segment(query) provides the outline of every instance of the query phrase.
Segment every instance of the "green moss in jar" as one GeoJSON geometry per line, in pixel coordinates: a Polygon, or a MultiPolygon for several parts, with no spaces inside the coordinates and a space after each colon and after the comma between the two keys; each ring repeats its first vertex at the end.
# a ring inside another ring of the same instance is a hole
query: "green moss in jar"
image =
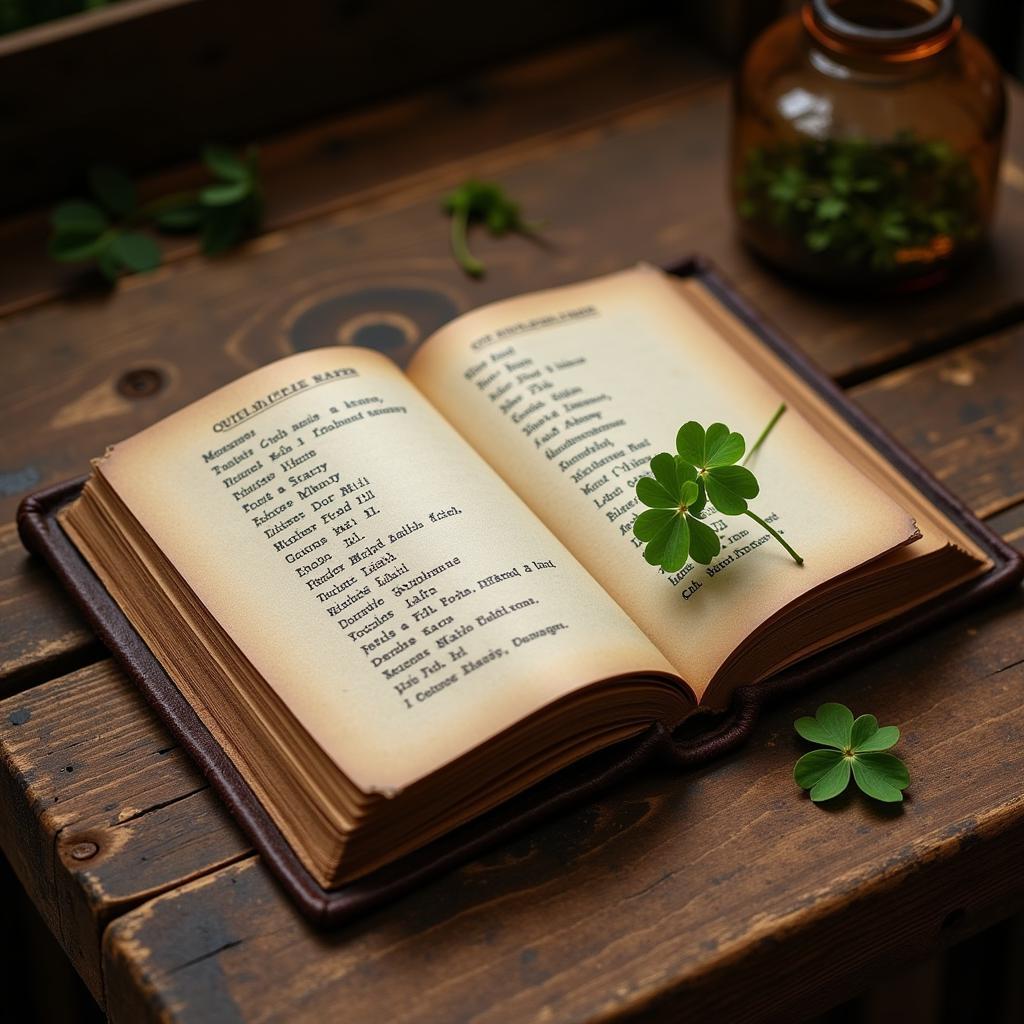
{"type": "Polygon", "coordinates": [[[923,140],[907,131],[883,142],[854,139],[804,139],[748,150],[737,180],[738,211],[756,232],[776,234],[777,241],[802,251],[803,258],[830,262],[835,268],[858,272],[888,272],[941,260],[962,245],[980,238],[983,227],[978,185],[967,159],[941,140],[923,140]]]}

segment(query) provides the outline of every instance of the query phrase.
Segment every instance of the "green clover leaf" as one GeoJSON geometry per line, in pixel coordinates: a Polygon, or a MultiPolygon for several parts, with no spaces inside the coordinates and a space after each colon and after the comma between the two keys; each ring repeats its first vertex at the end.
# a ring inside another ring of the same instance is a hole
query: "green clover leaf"
{"type": "Polygon", "coordinates": [[[716,533],[696,516],[704,502],[698,482],[696,470],[665,451],[651,460],[652,477],[642,477],[636,484],[637,497],[649,508],[639,515],[633,525],[634,535],[646,544],[644,559],[652,565],[660,565],[665,572],[672,573],[679,571],[690,557],[706,565],[720,552],[720,542],[716,533]]]}
{"type": "Polygon", "coordinates": [[[730,431],[728,427],[720,423],[713,423],[706,432],[702,426],[694,421],[689,421],[679,429],[676,440],[677,452],[682,460],[696,467],[715,467],[733,465],[743,456],[745,449],[745,441],[741,435],[730,431]]]}
{"type": "Polygon", "coordinates": [[[886,751],[898,742],[901,733],[896,726],[879,727],[874,715],[863,715],[855,719],[851,711],[842,704],[826,703],[819,707],[814,717],[803,717],[794,722],[794,728],[802,738],[822,746],[802,756],[794,766],[794,779],[801,788],[809,790],[812,801],[822,802],[837,796],[847,788],[851,775],[862,792],[875,799],[890,803],[903,801],[903,790],[909,786],[910,778],[906,766],[900,759],[886,751]]]}
{"type": "Polygon", "coordinates": [[[149,236],[140,232],[124,231],[114,235],[111,245],[114,256],[121,265],[132,272],[144,272],[155,268],[161,264],[161,252],[155,241],[149,236]]]}
{"type": "Polygon", "coordinates": [[[689,421],[680,428],[676,441],[678,456],[681,461],[694,467],[705,489],[708,498],[719,512],[729,515],[739,515],[747,511],[747,500],[758,496],[759,487],[755,477],[748,469],[736,465],[746,451],[744,438],[721,423],[714,423],[706,430],[695,421],[689,421]]]}

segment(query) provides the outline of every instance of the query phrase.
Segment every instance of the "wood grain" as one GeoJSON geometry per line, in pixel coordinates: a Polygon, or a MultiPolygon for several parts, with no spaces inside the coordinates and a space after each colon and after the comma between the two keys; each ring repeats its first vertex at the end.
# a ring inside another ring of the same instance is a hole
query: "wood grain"
{"type": "MultiPolygon", "coordinates": [[[[1020,903],[1024,824],[1020,794],[1024,599],[1019,594],[775,711],[739,754],[685,776],[650,774],[341,932],[318,936],[296,917],[211,794],[118,670],[104,661],[7,697],[0,705],[0,842],[41,913],[113,1020],[331,1019],[344,1006],[347,1020],[654,1019],[713,1010],[731,1023],[821,1009],[871,972],[927,952],[1020,903]],[[800,750],[790,719],[832,697],[901,724],[914,783],[902,814],[883,820],[858,798],[825,812],[793,793],[789,771],[800,750]]],[[[83,470],[89,457],[240,373],[298,348],[368,338],[402,361],[421,338],[457,313],[493,298],[615,269],[640,257],[665,262],[697,250],[711,256],[744,292],[837,377],[862,383],[856,397],[1017,544],[1024,535],[1021,453],[1022,331],[1002,328],[1023,313],[1019,268],[1024,257],[1024,105],[1015,86],[1001,210],[992,248],[968,276],[935,293],[875,304],[814,295],[763,271],[733,240],[721,177],[728,119],[725,84],[690,87],[692,73],[670,69],[670,43],[642,71],[635,42],[524,65],[455,95],[441,92],[317,126],[267,147],[268,169],[280,184],[275,230],[216,265],[186,255],[154,275],[127,281],[114,294],[32,304],[37,277],[20,278],[21,311],[0,319],[6,364],[0,394],[12,430],[0,470],[0,510],[8,522],[22,493],[83,470]],[[492,273],[482,282],[467,282],[452,265],[437,197],[468,173],[500,178],[547,227],[549,248],[473,236],[492,273]]],[[[0,600],[9,629],[0,650],[0,697],[97,657],[93,641],[41,570],[25,558],[10,527],[0,531],[0,600]]]]}
{"type": "Polygon", "coordinates": [[[101,662],[0,702],[0,838],[13,868],[42,916],[59,940],[95,997],[103,1003],[103,987],[99,958],[99,936],[107,922],[148,894],[154,895],[244,856],[248,847],[199,774],[150,713],[123,675],[108,662],[101,662]]]}
{"type": "Polygon", "coordinates": [[[1020,503],[1000,513],[992,518],[991,525],[1011,544],[1024,552],[1024,503],[1020,503]]]}
{"type": "MultiPolygon", "coordinates": [[[[6,837],[13,863],[95,992],[99,986],[100,939],[105,925],[158,892],[175,892],[183,879],[203,877],[245,854],[245,845],[194,774],[150,716],[141,698],[108,662],[35,688],[0,704],[0,747],[8,767],[0,776],[0,820],[16,821],[16,832],[6,837]],[[99,852],[85,863],[68,861],[67,849],[84,837],[97,844],[99,852]],[[87,762],[75,763],[83,744],[99,742],[87,762]],[[125,841],[124,812],[130,816],[131,841],[125,841]],[[27,713],[32,717],[14,727],[27,713]]],[[[663,822],[668,835],[683,834],[700,820],[704,844],[723,851],[713,862],[717,873],[728,874],[724,865],[743,848],[767,858],[759,870],[770,873],[771,851],[793,822],[776,827],[774,811],[801,807],[781,795],[772,799],[769,810],[753,811],[754,802],[779,789],[758,788],[757,777],[779,743],[790,761],[794,752],[788,729],[775,723],[761,726],[753,743],[756,765],[748,765],[751,747],[711,770],[724,772],[730,782],[710,784],[696,813],[691,808],[688,784],[671,778],[636,783],[632,796],[615,796],[526,843],[532,859],[551,875],[544,883],[545,905],[555,899],[556,919],[563,913],[555,897],[560,859],[584,838],[585,863],[606,843],[605,832],[631,831],[633,819],[663,822]],[[715,801],[734,809],[749,789],[750,810],[738,815],[713,811],[715,801]],[[736,821],[749,819],[759,823],[734,842],[726,832],[736,821]]],[[[920,373],[897,372],[856,390],[856,397],[936,470],[947,466],[946,483],[979,501],[988,501],[989,485],[971,491],[986,460],[948,459],[945,447],[934,443],[965,422],[959,404],[964,394],[1005,409],[1010,422],[1024,372],[1014,353],[1021,335],[1011,330],[921,364],[920,373]],[[971,380],[965,384],[964,366],[973,367],[971,380]],[[952,390],[950,395],[937,394],[944,386],[952,390]]],[[[938,748],[948,741],[937,732],[944,715],[968,715],[968,708],[986,707],[988,686],[1016,681],[1016,667],[1002,671],[1019,653],[1024,617],[1019,600],[976,616],[969,625],[957,625],[881,664],[876,677],[866,670],[838,685],[856,708],[863,703],[880,715],[887,708],[876,703],[875,689],[888,694],[890,719],[904,724],[921,710],[921,689],[939,693],[942,711],[922,742],[938,748]],[[937,683],[932,669],[941,667],[937,683]],[[968,707],[954,709],[959,699],[968,707]]],[[[439,907],[451,904],[457,917],[466,901],[487,900],[492,879],[506,873],[479,866],[465,869],[454,882],[437,883],[439,907]],[[457,896],[465,888],[472,896],[457,896]]],[[[944,776],[947,787],[930,802],[928,817],[905,819],[915,823],[908,833],[899,833],[906,857],[916,857],[912,843],[927,841],[956,783],[955,773],[944,776]]],[[[636,890],[676,871],[673,849],[660,833],[661,824],[644,841],[652,844],[636,890]]],[[[330,973],[329,954],[336,944],[313,936],[282,906],[283,930],[302,958],[319,949],[323,961],[316,970],[330,973]]],[[[783,893],[788,892],[798,910],[809,906],[807,893],[786,888],[790,879],[813,877],[812,864],[792,862],[788,869],[771,874],[783,893]]],[[[244,877],[247,895],[259,907],[279,901],[273,883],[256,867],[244,877]]],[[[639,854],[624,855],[613,843],[610,861],[595,875],[579,874],[573,885],[588,891],[639,854]]],[[[537,879],[512,872],[494,914],[530,898],[518,885],[532,889],[537,879]]],[[[125,990],[125,975],[149,970],[122,942],[110,949],[125,990]]],[[[704,907],[705,918],[690,920],[684,906],[679,931],[696,933],[717,912],[704,907]]],[[[1022,503],[1004,511],[998,520],[1013,537],[1022,503]]],[[[886,873],[885,858],[860,864],[864,877],[880,884],[868,868],[886,873]]],[[[959,742],[954,750],[984,759],[992,754],[990,745],[975,756],[972,743],[959,742]]],[[[752,924],[734,921],[729,926],[753,945],[752,924]]],[[[808,834],[790,856],[811,856],[814,844],[808,834]]],[[[934,937],[930,923],[922,935],[901,938],[924,947],[934,937]]],[[[700,852],[689,846],[679,863],[701,864],[700,852]]],[[[995,474],[993,486],[1017,487],[1011,474],[995,474]]],[[[1011,796],[1001,790],[992,794],[992,808],[1003,808],[1011,796]]],[[[402,940],[400,959],[413,956],[412,935],[402,940]]],[[[237,873],[228,873],[220,884],[234,888],[243,884],[237,873]]],[[[673,898],[683,906],[684,879],[676,879],[673,898]]],[[[1001,453],[1008,463],[1019,468],[1019,451],[1001,453]]],[[[520,853],[499,856],[496,863],[515,865],[520,853]]],[[[713,892],[712,883],[702,875],[696,892],[713,892]]],[[[726,970],[709,954],[706,971],[726,970]]],[[[406,911],[394,910],[384,920],[401,920],[406,911]]],[[[549,911],[542,912],[529,926],[538,929],[549,911]]],[[[936,863],[944,863],[949,850],[935,851],[936,863]]],[[[965,790],[958,795],[965,808],[973,796],[965,790]]],[[[323,982],[331,992],[337,983],[333,974],[323,982]]],[[[186,961],[199,954],[190,946],[182,955],[186,961]]],[[[805,956],[821,937],[813,931],[805,956]]],[[[771,760],[776,777],[786,766],[771,760]]],[[[809,829],[821,818],[800,819],[809,829]]],[[[193,897],[186,895],[178,906],[189,907],[193,897]]],[[[206,897],[195,897],[195,914],[206,897]]],[[[982,762],[966,769],[982,773],[982,762]]],[[[949,735],[955,741],[959,734],[952,725],[949,735]]],[[[857,827],[867,827],[867,820],[858,818],[857,827]]],[[[155,962],[163,968],[163,950],[155,962]]],[[[943,886],[959,884],[944,877],[943,886]]],[[[921,763],[932,763],[933,751],[921,763]]],[[[160,918],[159,928],[172,929],[160,918]]],[[[511,992],[509,978],[501,983],[511,992]]],[[[121,1019],[134,1019],[123,1010],[121,1019]]]]}
{"type": "MultiPolygon", "coordinates": [[[[401,190],[419,179],[444,177],[445,169],[470,163],[480,154],[522,146],[593,128],[627,112],[722,77],[724,69],[662,26],[642,25],[584,40],[464,76],[449,83],[295,129],[260,142],[260,164],[266,195],[266,228],[270,232],[401,190]]],[[[47,257],[48,212],[39,210],[0,221],[0,314],[35,305],[76,288],[76,268],[57,264],[47,257]]],[[[148,199],[197,187],[207,176],[197,162],[156,173],[140,182],[142,198],[148,199]]],[[[176,260],[195,254],[197,246],[187,239],[164,238],[165,259],[176,260]]],[[[249,142],[236,129],[235,141],[249,142]]]]}
{"type": "Polygon", "coordinates": [[[711,256],[776,323],[838,377],[862,377],[871,367],[912,357],[1020,307],[1012,262],[1024,259],[1024,194],[1007,187],[995,247],[957,284],[927,295],[876,305],[816,297],[763,272],[741,250],[731,232],[720,179],[727,120],[725,87],[712,86],[584,132],[474,162],[479,173],[501,177],[531,215],[546,219],[549,249],[522,239],[473,239],[492,271],[483,282],[468,282],[451,262],[439,197],[465,170],[447,167],[445,176],[295,228],[263,236],[244,250],[219,262],[214,274],[207,264],[190,260],[124,283],[113,297],[51,304],[0,320],[0,340],[7,357],[2,399],[9,413],[30,426],[1,469],[13,483],[0,505],[0,513],[10,513],[30,479],[44,484],[76,473],[108,445],[246,370],[293,350],[345,339],[357,316],[379,313],[406,319],[413,340],[459,312],[489,300],[619,268],[641,258],[667,263],[695,249],[711,256]],[[160,389],[150,397],[137,397],[124,375],[141,371],[155,373],[160,389]]]}
{"type": "Polygon", "coordinates": [[[927,464],[931,471],[984,518],[1024,501],[1024,327],[1018,326],[933,359],[922,361],[853,391],[859,403],[927,464]]]}
{"type": "Polygon", "coordinates": [[[843,997],[878,971],[917,957],[1010,911],[1024,895],[1017,866],[1024,851],[1024,802],[1017,782],[1024,767],[1021,647],[1024,602],[1018,595],[770,714],[743,751],[687,776],[649,775],[337,933],[317,935],[292,910],[256,859],[248,859],[155,899],[113,921],[104,938],[109,1011],[113,1022],[150,1020],[169,1007],[175,1021],[220,1019],[319,1020],[344,1005],[347,1020],[463,1020],[724,1019],[733,1022],[791,1019],[843,997]],[[841,700],[903,727],[901,747],[915,779],[902,812],[878,811],[856,795],[825,811],[794,791],[791,766],[802,749],[789,723],[827,699],[841,700]]]}
{"type": "Polygon", "coordinates": [[[102,648],[60,589],[52,574],[37,560],[30,557],[21,544],[14,524],[0,526],[0,613],[5,627],[0,638],[0,698],[35,683],[64,673],[101,656],[102,648]]]}
{"type": "Polygon", "coordinates": [[[533,0],[488,10],[484,32],[478,10],[470,0],[450,0],[442,5],[415,5],[396,0],[326,3],[321,0],[291,0],[286,17],[272,0],[250,0],[242,19],[233,0],[149,0],[47,24],[0,39],[0,108],[3,114],[3,147],[0,151],[0,175],[6,186],[0,205],[4,212],[67,188],[95,160],[112,160],[139,170],[188,158],[210,139],[232,142],[262,137],[311,119],[451,78],[572,37],[640,18],[646,5],[609,0],[597,3],[569,0],[553,5],[533,0]]]}

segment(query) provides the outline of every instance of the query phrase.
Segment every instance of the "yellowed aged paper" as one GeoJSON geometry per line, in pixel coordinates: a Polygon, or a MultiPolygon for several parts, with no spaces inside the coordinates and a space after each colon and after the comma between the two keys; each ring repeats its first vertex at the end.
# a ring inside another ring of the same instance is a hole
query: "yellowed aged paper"
{"type": "Polygon", "coordinates": [[[100,470],[166,557],[305,729],[352,781],[366,792],[396,792],[580,685],[616,674],[672,668],[570,554],[387,359],[371,351],[330,347],[287,358],[244,377],[113,448],[100,470]]]}
{"type": "Polygon", "coordinates": [[[763,488],[750,507],[783,534],[806,560],[802,568],[750,518],[708,515],[722,542],[722,552],[708,568],[691,562],[671,577],[645,563],[630,526],[639,509],[633,488],[655,453],[674,450],[676,430],[685,421],[724,422],[753,442],[780,402],[780,397],[716,332],[658,271],[644,266],[600,279],[493,304],[465,315],[439,331],[414,359],[408,375],[641,627],[699,695],[735,646],[778,610],[821,584],[892,549],[915,534],[911,518],[827,443],[795,412],[786,413],[751,464],[763,488]]]}

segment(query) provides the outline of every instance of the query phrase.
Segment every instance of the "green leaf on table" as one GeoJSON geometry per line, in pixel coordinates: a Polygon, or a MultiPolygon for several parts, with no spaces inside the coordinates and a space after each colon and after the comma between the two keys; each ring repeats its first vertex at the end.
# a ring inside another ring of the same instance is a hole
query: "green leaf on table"
{"type": "Polygon", "coordinates": [[[899,802],[903,800],[902,790],[908,787],[910,781],[909,774],[903,761],[890,753],[857,751],[850,760],[855,781],[862,791],[875,799],[886,802],[899,802]]]}
{"type": "Polygon", "coordinates": [[[468,245],[468,230],[470,225],[477,222],[485,224],[492,235],[498,237],[514,232],[531,235],[535,233],[539,225],[527,222],[522,218],[519,205],[510,198],[501,186],[493,182],[469,179],[442,199],[442,209],[452,218],[451,233],[451,245],[453,254],[460,267],[471,276],[481,276],[486,268],[470,251],[468,245]]]}
{"type": "Polygon", "coordinates": [[[182,205],[167,208],[155,214],[155,221],[158,228],[163,231],[172,233],[194,231],[201,227],[203,219],[203,208],[196,203],[189,202],[182,205]]]}
{"type": "Polygon", "coordinates": [[[90,189],[98,201],[76,199],[60,203],[51,213],[52,234],[49,243],[50,256],[61,262],[95,261],[97,269],[112,282],[125,272],[143,272],[161,265],[161,251],[154,239],[136,228],[145,225],[166,232],[200,231],[203,251],[211,255],[231,248],[260,227],[263,208],[257,152],[252,146],[242,155],[222,146],[210,145],[203,149],[203,160],[215,179],[203,188],[158,198],[139,206],[135,186],[123,172],[109,164],[98,164],[89,171],[90,189]]]}
{"type": "Polygon", "coordinates": [[[848,708],[838,703],[826,703],[819,707],[815,717],[803,717],[793,724],[799,735],[811,742],[834,747],[842,751],[851,746],[852,732],[854,724],[854,717],[848,708]]]}
{"type": "MultiPolygon", "coordinates": [[[[200,227],[202,248],[207,255],[219,254],[235,246],[260,227],[262,216],[262,198],[258,175],[257,151],[251,147],[243,157],[222,146],[211,145],[204,148],[204,161],[219,180],[201,189],[198,198],[201,209],[200,227]]],[[[180,214],[179,222],[189,215],[180,214]]]]}
{"type": "Polygon", "coordinates": [[[104,277],[111,283],[116,283],[120,276],[122,270],[122,266],[116,255],[112,244],[108,242],[96,255],[97,268],[104,277]]]}
{"type": "Polygon", "coordinates": [[[794,776],[797,782],[802,788],[810,790],[811,799],[818,802],[830,799],[842,793],[847,788],[851,773],[850,761],[841,752],[830,749],[818,749],[809,752],[799,759],[794,769],[794,776]]]}
{"type": "Polygon", "coordinates": [[[162,256],[158,245],[149,235],[133,231],[124,231],[115,235],[111,244],[111,248],[119,263],[128,270],[135,272],[143,272],[154,269],[162,263],[162,256]]]}
{"type": "Polygon", "coordinates": [[[856,742],[856,750],[861,753],[888,750],[898,742],[900,737],[900,730],[895,726],[888,726],[877,729],[874,734],[856,742]]]}
{"type": "Polygon", "coordinates": [[[134,212],[136,205],[136,189],[134,184],[122,170],[110,164],[99,164],[92,167],[89,172],[89,183],[93,193],[108,213],[117,220],[127,219],[134,212]]]}
{"type": "Polygon", "coordinates": [[[99,235],[109,227],[109,220],[101,208],[94,203],[82,200],[71,200],[60,203],[51,213],[51,226],[57,232],[99,235]]]}
{"type": "Polygon", "coordinates": [[[105,243],[102,233],[98,234],[69,229],[58,231],[51,236],[48,247],[51,257],[60,262],[79,262],[94,258],[105,243]]]}
{"type": "Polygon", "coordinates": [[[248,196],[250,191],[250,183],[246,181],[235,181],[210,185],[202,189],[200,193],[200,201],[205,206],[226,206],[238,204],[248,196]]]}
{"type": "Polygon", "coordinates": [[[886,802],[900,802],[910,782],[909,773],[904,763],[892,754],[882,752],[897,743],[900,733],[896,726],[879,727],[874,715],[863,715],[855,719],[849,709],[839,703],[827,703],[819,707],[814,717],[803,717],[794,722],[794,728],[801,737],[822,747],[803,755],[794,766],[794,779],[801,788],[809,790],[812,801],[821,802],[833,798],[845,790],[851,776],[863,793],[875,799],[886,802]]]}
{"type": "Polygon", "coordinates": [[[204,147],[202,153],[203,160],[207,167],[216,177],[228,182],[242,182],[249,181],[251,177],[251,165],[227,147],[221,145],[211,144],[204,147]]]}
{"type": "Polygon", "coordinates": [[[208,207],[205,213],[202,234],[202,250],[207,255],[219,254],[235,246],[244,236],[248,228],[244,209],[238,205],[208,207]]]}

